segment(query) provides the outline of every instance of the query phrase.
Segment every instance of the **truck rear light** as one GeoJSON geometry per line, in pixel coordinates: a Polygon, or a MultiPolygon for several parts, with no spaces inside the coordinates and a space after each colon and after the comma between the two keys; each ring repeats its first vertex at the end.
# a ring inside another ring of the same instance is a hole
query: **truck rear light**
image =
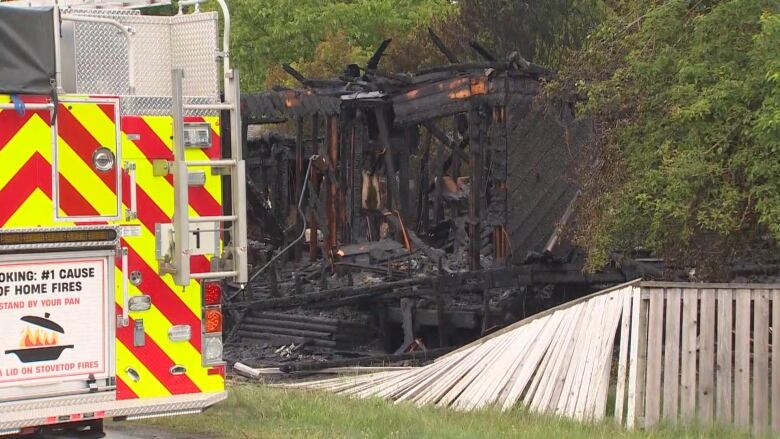
{"type": "Polygon", "coordinates": [[[211,365],[223,362],[222,361],[223,347],[221,339],[221,334],[217,334],[215,335],[206,335],[203,339],[203,349],[202,356],[204,365],[211,365]]]}
{"type": "Polygon", "coordinates": [[[148,311],[151,307],[152,301],[150,296],[146,295],[136,296],[130,297],[128,302],[129,306],[129,310],[135,312],[148,311]]]}
{"type": "Polygon", "coordinates": [[[175,342],[181,342],[190,341],[192,337],[192,330],[190,325],[177,325],[169,328],[168,335],[170,341],[175,342]]]}
{"type": "Polygon", "coordinates": [[[209,282],[204,284],[203,288],[204,290],[204,295],[203,299],[206,306],[221,305],[222,295],[222,287],[220,283],[216,282],[209,282]]]}
{"type": "Polygon", "coordinates": [[[222,333],[222,322],[223,318],[222,313],[220,309],[212,308],[206,308],[204,315],[204,324],[206,333],[222,333]]]}

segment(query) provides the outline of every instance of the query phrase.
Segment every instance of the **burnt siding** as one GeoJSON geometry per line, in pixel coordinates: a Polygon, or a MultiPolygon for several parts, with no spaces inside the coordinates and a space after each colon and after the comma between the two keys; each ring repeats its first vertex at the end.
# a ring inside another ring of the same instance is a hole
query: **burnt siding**
{"type": "Polygon", "coordinates": [[[593,135],[592,122],[588,120],[572,120],[567,110],[559,107],[544,107],[538,103],[525,98],[513,100],[508,107],[509,156],[508,161],[509,176],[508,185],[508,227],[515,261],[520,263],[531,251],[542,251],[578,190],[573,178],[573,166],[580,158],[581,146],[593,135]],[[569,132],[567,143],[567,128],[569,132]]]}

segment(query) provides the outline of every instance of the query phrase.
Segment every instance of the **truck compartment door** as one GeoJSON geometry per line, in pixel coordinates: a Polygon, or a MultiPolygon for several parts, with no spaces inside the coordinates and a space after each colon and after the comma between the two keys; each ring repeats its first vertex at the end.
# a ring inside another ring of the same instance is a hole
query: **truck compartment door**
{"type": "Polygon", "coordinates": [[[54,182],[55,214],[57,219],[77,222],[87,221],[119,219],[121,208],[121,181],[118,115],[118,101],[114,99],[101,99],[83,100],[63,100],[58,107],[55,125],[54,154],[54,182]]]}

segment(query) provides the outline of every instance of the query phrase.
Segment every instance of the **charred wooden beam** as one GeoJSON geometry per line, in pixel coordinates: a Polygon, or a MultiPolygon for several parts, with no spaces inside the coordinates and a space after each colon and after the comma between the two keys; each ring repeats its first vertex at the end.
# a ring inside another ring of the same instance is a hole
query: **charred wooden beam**
{"type": "Polygon", "coordinates": [[[328,185],[326,197],[326,205],[328,221],[328,233],[327,239],[323,242],[324,256],[332,259],[338,240],[338,230],[339,228],[337,210],[338,190],[338,184],[336,175],[337,169],[339,141],[338,124],[338,120],[336,116],[329,116],[326,120],[326,137],[328,145],[328,168],[327,181],[328,185]]]}
{"type": "Polygon", "coordinates": [[[481,266],[480,259],[482,245],[481,238],[481,206],[483,194],[481,189],[483,174],[483,144],[484,138],[483,133],[485,121],[485,116],[482,109],[479,105],[475,105],[469,113],[469,131],[471,159],[470,163],[471,177],[471,189],[469,193],[469,231],[470,239],[469,266],[471,270],[479,270],[481,266]]]}
{"type": "Polygon", "coordinates": [[[385,52],[389,46],[393,39],[385,39],[380,45],[368,62],[366,66],[366,70],[376,70],[385,52]]]}
{"type": "Polygon", "coordinates": [[[420,163],[418,197],[417,210],[418,214],[417,219],[417,231],[427,231],[429,227],[429,198],[428,196],[430,184],[429,176],[430,172],[429,166],[430,158],[430,153],[433,137],[430,131],[427,129],[422,143],[423,147],[422,157],[420,163]]]}
{"type": "Polygon", "coordinates": [[[399,199],[399,191],[396,179],[396,173],[394,161],[394,153],[390,138],[390,128],[387,111],[383,106],[378,106],[375,111],[381,144],[384,148],[384,162],[385,164],[388,206],[389,209],[395,211],[400,208],[399,199]]]}
{"type": "Polygon", "coordinates": [[[442,130],[438,127],[434,121],[430,120],[427,120],[421,123],[426,129],[430,133],[444,145],[452,151],[454,155],[458,156],[461,160],[468,161],[469,159],[468,155],[463,150],[463,143],[457,142],[451,138],[442,130]]]}
{"type": "Polygon", "coordinates": [[[455,64],[461,63],[457,57],[444,43],[433,30],[433,29],[429,27],[428,32],[430,38],[433,43],[439,50],[447,59],[450,63],[455,64]]]}
{"type": "Polygon", "coordinates": [[[243,339],[271,342],[276,342],[280,344],[290,344],[288,343],[305,344],[327,348],[335,348],[339,345],[336,341],[307,337],[289,336],[265,332],[257,332],[249,330],[237,330],[237,336],[243,339]]]}
{"type": "Polygon", "coordinates": [[[280,370],[286,373],[305,372],[310,372],[335,367],[358,366],[364,366],[376,364],[386,364],[401,361],[430,361],[453,350],[453,348],[438,348],[401,354],[391,355],[375,355],[349,359],[325,361],[317,361],[293,364],[287,364],[280,367],[280,370]]]}
{"type": "MultiPolygon", "coordinates": [[[[319,237],[318,216],[314,208],[310,208],[310,216],[309,223],[310,233],[309,258],[311,263],[317,262],[317,252],[319,237]]],[[[312,117],[312,134],[311,139],[313,155],[319,155],[319,114],[315,113],[312,117]]],[[[316,167],[313,166],[310,172],[310,187],[318,187],[318,182],[319,176],[316,167]]],[[[309,194],[310,199],[319,195],[315,192],[309,194]]]]}
{"type": "Polygon", "coordinates": [[[410,194],[410,161],[411,151],[416,149],[419,142],[419,134],[417,125],[412,125],[404,127],[404,144],[398,153],[398,162],[399,198],[400,213],[406,225],[411,225],[415,218],[413,216],[413,198],[410,194]]]}
{"type": "MultiPolygon", "coordinates": [[[[296,124],[295,162],[295,191],[296,197],[299,197],[303,190],[304,184],[306,184],[304,181],[304,147],[303,143],[304,129],[303,117],[297,117],[295,122],[296,124]]],[[[296,262],[300,262],[302,254],[302,244],[296,244],[294,250],[294,259],[296,262]]],[[[302,220],[299,216],[297,208],[295,212],[296,225],[295,229],[299,230],[302,220]]]]}
{"type": "Polygon", "coordinates": [[[289,64],[285,63],[282,66],[283,70],[299,82],[304,85],[307,83],[307,79],[298,71],[289,64]]]}
{"type": "Polygon", "coordinates": [[[497,62],[497,57],[494,55],[486,48],[476,41],[470,41],[469,46],[477,52],[481,56],[487,61],[492,62],[497,62]]]}
{"type": "MultiPolygon", "coordinates": [[[[245,308],[260,309],[266,310],[271,309],[290,308],[339,300],[341,305],[379,297],[388,298],[431,296],[438,294],[453,294],[459,291],[479,289],[473,282],[480,281],[492,288],[512,288],[535,285],[558,284],[584,285],[597,284],[617,284],[629,280],[623,270],[609,269],[599,273],[583,273],[581,264],[571,264],[552,265],[546,264],[530,264],[517,267],[470,271],[436,276],[420,277],[366,286],[345,287],[288,297],[253,300],[244,302],[231,303],[224,306],[225,310],[245,308]],[[437,290],[432,289],[434,282],[438,282],[437,290]]],[[[644,274],[638,269],[638,274],[644,274]]]]}

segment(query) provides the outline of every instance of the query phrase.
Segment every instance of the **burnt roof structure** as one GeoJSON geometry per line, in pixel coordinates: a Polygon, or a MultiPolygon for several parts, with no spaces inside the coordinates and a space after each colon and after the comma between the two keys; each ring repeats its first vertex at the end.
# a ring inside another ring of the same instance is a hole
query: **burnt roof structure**
{"type": "MultiPolygon", "coordinates": [[[[437,324],[439,347],[455,344],[446,327],[484,331],[526,314],[526,293],[539,290],[530,302],[550,299],[549,285],[571,286],[578,294],[634,278],[637,272],[626,266],[591,275],[583,274],[581,262],[574,261],[560,229],[571,220],[578,189],[569,174],[593,132],[591,121],[574,118],[572,101],[551,103],[540,99],[542,81],[554,74],[513,54],[501,62],[478,45],[481,62],[455,63],[412,73],[387,73],[377,67],[389,41],[385,41],[363,70],[353,65],[333,79],[309,80],[289,66],[284,69],[301,83],[301,89],[279,89],[243,95],[242,110],[247,141],[249,203],[256,220],[250,232],[259,250],[254,262],[263,285],[249,289],[242,302],[227,306],[237,312],[233,335],[248,339],[316,340],[316,346],[341,346],[337,329],[346,313],[334,311],[318,330],[305,322],[310,309],[353,307],[363,326],[379,321],[379,333],[386,336],[393,321],[403,324],[405,349],[414,344],[418,325],[437,324]],[[269,310],[297,309],[295,317],[267,315],[269,310]]],[[[571,298],[565,290],[554,301],[571,298]]]]}

